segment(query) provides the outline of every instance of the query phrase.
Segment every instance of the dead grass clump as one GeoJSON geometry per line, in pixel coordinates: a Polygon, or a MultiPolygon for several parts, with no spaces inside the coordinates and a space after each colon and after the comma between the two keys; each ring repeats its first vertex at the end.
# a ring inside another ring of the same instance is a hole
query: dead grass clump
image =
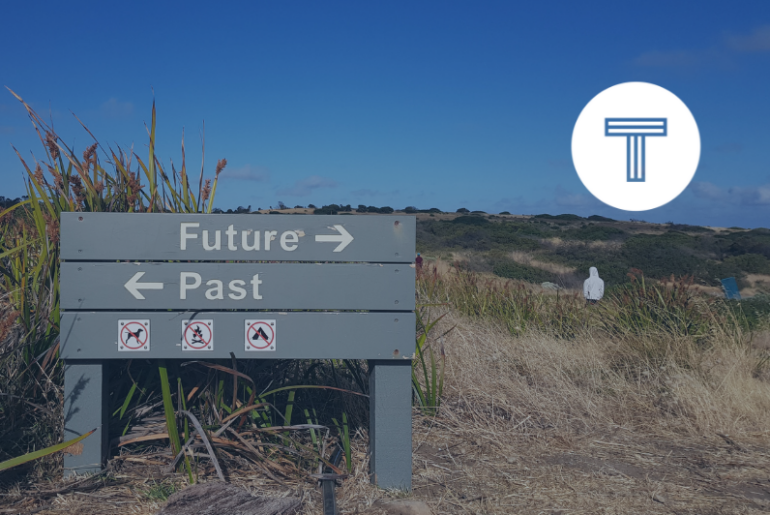
{"type": "Polygon", "coordinates": [[[571,513],[760,513],[770,507],[770,493],[750,485],[761,484],[770,466],[766,445],[770,424],[770,386],[754,372],[764,350],[761,344],[741,346],[728,339],[715,339],[709,347],[700,346],[691,338],[663,334],[611,339],[587,333],[568,341],[540,331],[512,337],[504,328],[450,312],[435,331],[457,325],[444,339],[447,357],[444,401],[436,419],[416,417],[414,429],[414,471],[415,497],[427,500],[436,513],[571,513]]]}
{"type": "Polygon", "coordinates": [[[579,435],[587,432],[618,427],[634,431],[712,434],[716,431],[734,434],[753,434],[770,428],[770,385],[756,374],[757,365],[764,356],[759,349],[736,345],[730,341],[716,341],[708,348],[702,348],[689,339],[664,334],[630,337],[619,341],[587,335],[568,341],[537,332],[514,338],[500,328],[469,321],[461,321],[455,316],[441,322],[459,326],[445,338],[447,358],[444,415],[448,417],[461,413],[465,420],[478,423],[474,430],[503,437],[506,433],[551,428],[579,435]]]}

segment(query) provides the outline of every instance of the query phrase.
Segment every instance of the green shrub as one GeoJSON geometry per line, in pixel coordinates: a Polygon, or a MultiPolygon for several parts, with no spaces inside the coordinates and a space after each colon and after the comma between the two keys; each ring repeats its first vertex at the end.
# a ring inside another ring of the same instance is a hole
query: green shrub
{"type": "Polygon", "coordinates": [[[705,280],[711,284],[715,282],[706,271],[706,260],[695,256],[693,252],[686,249],[698,247],[698,238],[674,231],[659,235],[640,234],[632,237],[625,241],[622,247],[622,257],[629,267],[641,269],[647,277],[658,278],[665,278],[671,275],[680,276],[695,276],[705,280]]]}
{"type": "Polygon", "coordinates": [[[482,231],[477,231],[470,227],[459,233],[453,238],[446,240],[447,247],[469,249],[480,251],[491,250],[491,243],[486,233],[482,231]]]}
{"type": "Polygon", "coordinates": [[[745,279],[745,273],[732,261],[719,262],[708,260],[705,265],[705,273],[702,274],[702,279],[709,284],[717,286],[721,284],[721,280],[730,277],[734,277],[740,289],[749,286],[745,279]]]}
{"type": "Polygon", "coordinates": [[[740,301],[734,300],[726,301],[728,305],[734,313],[739,313],[743,315],[749,328],[753,330],[760,329],[766,329],[770,324],[770,295],[764,294],[740,301]]]}
{"type": "Polygon", "coordinates": [[[521,237],[514,233],[514,234],[502,232],[494,232],[491,236],[492,241],[500,246],[505,250],[512,251],[510,250],[533,251],[538,250],[542,248],[542,245],[535,239],[525,237],[521,237]]]}
{"type": "Polygon", "coordinates": [[[332,204],[330,205],[325,205],[320,208],[314,209],[314,214],[337,214],[343,212],[351,212],[352,210],[351,205],[342,205],[332,204]]]}
{"type": "Polygon", "coordinates": [[[551,248],[550,252],[540,255],[539,259],[556,263],[575,268],[578,276],[588,277],[590,267],[594,266],[598,269],[600,277],[605,281],[605,289],[612,285],[618,285],[628,281],[627,274],[630,268],[622,253],[613,251],[603,248],[589,245],[582,242],[567,242],[551,248]]]}
{"type": "Polygon", "coordinates": [[[761,274],[770,274],[770,260],[762,254],[744,254],[739,256],[732,256],[723,260],[724,265],[731,265],[740,270],[746,273],[761,274]]]}
{"type": "Polygon", "coordinates": [[[669,223],[669,230],[682,231],[692,232],[707,233],[712,233],[715,231],[710,228],[700,226],[696,226],[684,224],[677,224],[669,223]]]}
{"type": "Polygon", "coordinates": [[[590,225],[573,231],[569,231],[564,237],[566,239],[574,239],[584,241],[605,241],[618,238],[626,235],[626,232],[617,228],[609,226],[604,226],[590,225]]]}
{"type": "Polygon", "coordinates": [[[483,217],[473,216],[460,216],[451,221],[451,223],[468,225],[481,226],[487,225],[493,223],[483,217]]]}
{"type": "Polygon", "coordinates": [[[583,218],[577,215],[571,214],[550,215],[548,214],[535,215],[534,219],[535,218],[547,219],[556,220],[561,220],[572,221],[583,220],[583,218]]]}
{"type": "Polygon", "coordinates": [[[505,224],[511,226],[516,227],[516,232],[521,235],[535,236],[544,238],[549,237],[553,235],[553,231],[550,227],[539,224],[529,223],[522,224],[505,224]]]}
{"type": "Polygon", "coordinates": [[[538,284],[545,282],[552,282],[557,279],[553,273],[534,267],[518,263],[510,259],[501,259],[493,266],[493,273],[500,277],[525,281],[538,284]]]}
{"type": "Polygon", "coordinates": [[[722,236],[724,250],[729,254],[734,256],[746,254],[760,254],[770,259],[770,229],[759,228],[744,232],[738,232],[732,233],[722,236]]]}

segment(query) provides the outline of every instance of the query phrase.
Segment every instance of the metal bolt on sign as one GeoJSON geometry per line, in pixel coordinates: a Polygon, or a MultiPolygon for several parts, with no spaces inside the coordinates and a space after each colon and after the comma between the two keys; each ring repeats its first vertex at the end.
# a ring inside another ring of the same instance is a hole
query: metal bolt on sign
{"type": "Polygon", "coordinates": [[[211,359],[230,358],[231,353],[241,359],[366,359],[370,370],[370,458],[372,482],[383,488],[411,489],[411,366],[414,353],[415,299],[414,292],[415,218],[411,216],[266,216],[182,214],[61,213],[61,356],[65,364],[65,439],[99,428],[102,439],[84,439],[82,454],[64,456],[65,475],[100,471],[108,456],[106,379],[110,362],[132,358],[137,351],[142,359],[187,359],[198,352],[211,359]]]}

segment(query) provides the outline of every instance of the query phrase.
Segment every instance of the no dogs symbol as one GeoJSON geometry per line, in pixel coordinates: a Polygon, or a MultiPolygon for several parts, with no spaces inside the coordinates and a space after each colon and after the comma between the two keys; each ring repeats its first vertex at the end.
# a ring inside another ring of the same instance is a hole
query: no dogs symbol
{"type": "Polygon", "coordinates": [[[276,347],[276,320],[246,320],[245,325],[245,351],[275,351],[276,347]]]}
{"type": "Polygon", "coordinates": [[[213,320],[196,320],[192,321],[188,320],[183,322],[182,328],[183,332],[182,345],[183,351],[195,351],[200,350],[209,351],[213,350],[214,341],[213,340],[213,320]]]}
{"type": "Polygon", "coordinates": [[[118,320],[118,351],[150,351],[150,320],[118,320]]]}

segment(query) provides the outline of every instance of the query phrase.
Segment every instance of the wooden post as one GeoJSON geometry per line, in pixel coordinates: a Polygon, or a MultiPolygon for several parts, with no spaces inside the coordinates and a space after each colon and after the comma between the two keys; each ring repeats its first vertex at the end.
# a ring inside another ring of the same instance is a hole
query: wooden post
{"type": "Polygon", "coordinates": [[[82,440],[79,444],[65,452],[64,461],[64,477],[75,474],[97,473],[103,468],[108,450],[108,425],[109,415],[107,402],[106,365],[100,361],[66,360],[64,365],[65,369],[64,386],[64,439],[69,440],[97,428],[96,433],[82,440]]]}
{"type": "Polygon", "coordinates": [[[370,447],[370,472],[372,482],[381,488],[390,489],[411,490],[412,459],[412,430],[411,419],[412,389],[411,382],[412,360],[370,360],[370,427],[369,431],[370,447]]]}

